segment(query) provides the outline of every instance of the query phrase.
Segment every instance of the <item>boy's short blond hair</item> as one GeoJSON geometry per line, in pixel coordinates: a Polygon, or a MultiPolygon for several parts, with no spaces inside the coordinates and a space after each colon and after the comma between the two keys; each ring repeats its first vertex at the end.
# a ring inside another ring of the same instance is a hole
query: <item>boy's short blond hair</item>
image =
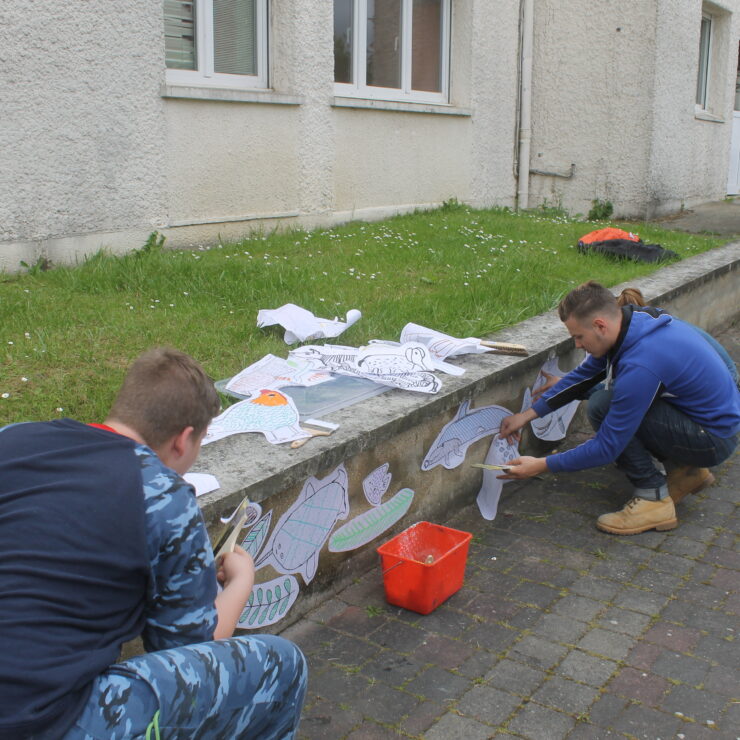
{"type": "Polygon", "coordinates": [[[200,435],[220,410],[220,402],[212,380],[192,357],[172,348],[160,347],[148,351],[139,356],[130,367],[112,407],[109,418],[123,423],[135,430],[150,447],[156,448],[188,427],[193,427],[195,434],[200,435]]]}

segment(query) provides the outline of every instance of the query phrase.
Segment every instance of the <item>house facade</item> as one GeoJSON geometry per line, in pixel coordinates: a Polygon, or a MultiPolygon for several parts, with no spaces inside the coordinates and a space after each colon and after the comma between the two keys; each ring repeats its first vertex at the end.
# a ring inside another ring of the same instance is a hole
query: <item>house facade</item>
{"type": "Polygon", "coordinates": [[[12,270],[43,255],[55,262],[71,261],[104,247],[117,252],[139,247],[154,229],[166,235],[170,245],[183,246],[235,239],[259,228],[327,225],[354,218],[369,219],[439,204],[451,198],[478,206],[533,207],[547,203],[586,214],[593,199],[611,200],[618,215],[649,217],[726,195],[738,52],[740,0],[632,0],[626,3],[561,0],[123,0],[92,0],[64,5],[46,0],[15,0],[0,7],[0,268],[12,270]]]}

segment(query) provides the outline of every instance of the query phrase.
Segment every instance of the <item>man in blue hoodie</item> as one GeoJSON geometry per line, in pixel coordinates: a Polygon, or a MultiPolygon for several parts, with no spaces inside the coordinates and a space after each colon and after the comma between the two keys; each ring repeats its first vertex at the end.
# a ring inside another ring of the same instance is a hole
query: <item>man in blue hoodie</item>
{"type": "Polygon", "coordinates": [[[511,437],[531,420],[548,414],[575,399],[588,398],[588,417],[597,435],[573,449],[543,458],[523,456],[513,461],[506,479],[523,479],[545,472],[574,471],[616,462],[634,485],[634,495],[622,510],[600,516],[596,526],[613,534],[634,534],[652,529],[667,530],[677,526],[675,507],[668,490],[664,473],[655,466],[654,458],[702,468],[717,465],[731,455],[737,445],[740,428],[740,392],[719,356],[695,330],[665,314],[630,306],[619,307],[611,292],[593,280],[571,291],[558,306],[559,315],[578,347],[589,353],[584,361],[535,402],[531,409],[508,417],[501,425],[500,436],[511,437]],[[604,389],[593,390],[601,382],[604,389]]]}

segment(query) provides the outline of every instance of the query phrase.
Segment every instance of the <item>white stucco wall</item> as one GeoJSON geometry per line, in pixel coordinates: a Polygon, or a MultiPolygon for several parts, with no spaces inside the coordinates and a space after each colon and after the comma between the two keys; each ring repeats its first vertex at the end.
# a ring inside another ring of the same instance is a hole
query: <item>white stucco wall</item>
{"type": "MultiPolygon", "coordinates": [[[[0,4],[0,258],[0,267],[16,268],[19,259],[34,260],[41,244],[68,245],[71,236],[105,232],[137,239],[165,220],[164,161],[165,142],[161,99],[158,94],[163,56],[160,0],[88,0],[82,3],[39,2],[35,0],[15,0],[0,4]]],[[[143,242],[125,240],[133,247],[143,242]]]]}
{"type": "MultiPolygon", "coordinates": [[[[454,198],[481,205],[515,205],[520,1],[483,2],[453,0],[450,111],[379,104],[383,110],[347,106],[348,101],[334,98],[332,3],[321,0],[272,0],[270,22],[270,89],[241,97],[165,86],[162,0],[96,0],[62,5],[51,0],[17,0],[0,4],[0,269],[16,269],[20,259],[31,262],[42,254],[56,261],[70,260],[104,246],[117,250],[137,248],[154,228],[166,234],[170,245],[189,245],[236,238],[257,227],[325,224],[352,217],[370,218],[454,198]]],[[[531,175],[529,206],[547,203],[586,213],[594,197],[613,201],[619,213],[648,214],[723,195],[730,124],[696,119],[693,109],[701,0],[597,0],[586,5],[569,0],[536,0],[531,168],[566,174],[574,162],[574,178],[531,175]]],[[[713,99],[719,121],[730,120],[740,0],[717,0],[727,19],[713,72],[724,79],[713,99]]]]}
{"type": "Polygon", "coordinates": [[[575,176],[569,179],[549,176],[531,175],[529,207],[546,203],[587,214],[594,199],[611,200],[617,214],[648,217],[724,197],[728,165],[732,101],[734,93],[740,1],[722,0],[715,5],[724,12],[724,25],[716,39],[712,71],[715,86],[713,102],[718,121],[702,120],[694,114],[702,0],[633,0],[619,4],[602,0],[587,5],[546,0],[538,3],[535,24],[535,74],[533,86],[533,138],[531,168],[566,173],[571,162],[575,164],[575,176]]]}

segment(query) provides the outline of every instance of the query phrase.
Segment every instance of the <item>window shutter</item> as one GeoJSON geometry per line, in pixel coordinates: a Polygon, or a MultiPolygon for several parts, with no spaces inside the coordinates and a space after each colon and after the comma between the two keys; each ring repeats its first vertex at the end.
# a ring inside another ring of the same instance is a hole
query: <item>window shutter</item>
{"type": "Polygon", "coordinates": [[[167,68],[196,70],[197,66],[195,36],[195,16],[193,0],[164,0],[165,59],[167,68]]]}
{"type": "Polygon", "coordinates": [[[249,75],[257,75],[256,0],[213,0],[214,58],[214,72],[219,73],[249,75]]]}

